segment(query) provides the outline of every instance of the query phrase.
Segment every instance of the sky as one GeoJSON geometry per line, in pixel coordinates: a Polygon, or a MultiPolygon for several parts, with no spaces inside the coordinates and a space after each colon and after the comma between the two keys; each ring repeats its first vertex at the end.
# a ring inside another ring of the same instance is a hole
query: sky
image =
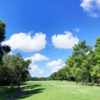
{"type": "Polygon", "coordinates": [[[80,42],[84,40],[86,40],[86,44],[91,46],[93,47],[95,43],[96,38],[100,36],[100,0],[5,0],[0,0],[0,19],[2,19],[2,21],[6,23],[6,38],[4,42],[1,44],[6,44],[10,46],[11,50],[10,54],[15,54],[18,52],[20,52],[25,60],[29,59],[33,62],[30,66],[31,68],[30,72],[31,76],[36,77],[47,77],[51,75],[52,73],[57,71],[62,68],[65,64],[66,59],[71,55],[73,51],[72,47],[80,42]]]}

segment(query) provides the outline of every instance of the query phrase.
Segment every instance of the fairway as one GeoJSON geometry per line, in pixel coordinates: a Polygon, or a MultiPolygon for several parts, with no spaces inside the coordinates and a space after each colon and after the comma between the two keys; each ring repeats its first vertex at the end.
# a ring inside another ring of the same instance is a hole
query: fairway
{"type": "Polygon", "coordinates": [[[73,82],[61,81],[30,81],[25,83],[27,84],[23,86],[25,86],[29,88],[30,88],[30,90],[23,94],[21,98],[17,100],[100,100],[100,87],[87,86],[77,85],[73,82]]]}

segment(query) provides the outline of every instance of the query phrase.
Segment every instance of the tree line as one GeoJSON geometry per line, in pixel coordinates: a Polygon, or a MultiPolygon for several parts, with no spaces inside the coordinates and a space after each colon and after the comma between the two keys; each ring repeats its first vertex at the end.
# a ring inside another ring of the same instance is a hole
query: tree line
{"type": "Polygon", "coordinates": [[[86,45],[86,41],[85,40],[79,43],[74,45],[73,47],[73,51],[71,56],[67,59],[66,58],[65,66],[57,72],[54,72],[49,78],[49,79],[54,80],[64,80],[75,81],[77,85],[80,81],[83,85],[88,85],[88,83],[92,83],[93,87],[95,84],[96,83],[98,83],[99,86],[100,82],[100,38],[99,36],[96,40],[95,45],[94,44],[95,49],[93,50],[92,51],[92,47],[88,45],[86,45]]]}
{"type": "Polygon", "coordinates": [[[31,76],[27,78],[27,81],[47,81],[49,79],[46,77],[31,77],[31,76]]]}

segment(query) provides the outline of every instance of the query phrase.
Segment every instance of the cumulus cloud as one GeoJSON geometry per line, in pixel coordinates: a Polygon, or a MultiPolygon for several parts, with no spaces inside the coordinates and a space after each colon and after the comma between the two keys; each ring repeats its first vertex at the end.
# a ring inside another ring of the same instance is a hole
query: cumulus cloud
{"type": "Polygon", "coordinates": [[[44,55],[42,55],[38,53],[36,54],[35,54],[32,56],[25,58],[25,60],[30,59],[32,62],[33,63],[37,61],[49,60],[49,58],[44,55]]]}
{"type": "Polygon", "coordinates": [[[80,5],[84,10],[85,11],[91,16],[95,18],[97,18],[100,14],[100,0],[80,0],[82,1],[80,5]]]}
{"type": "Polygon", "coordinates": [[[30,59],[32,62],[29,67],[30,67],[30,71],[34,72],[35,71],[36,71],[41,74],[44,73],[44,69],[39,68],[38,65],[34,64],[36,63],[34,62],[41,61],[49,60],[49,58],[44,55],[42,55],[38,53],[36,54],[35,54],[29,57],[25,58],[25,60],[26,60],[30,59]]]}
{"type": "Polygon", "coordinates": [[[25,52],[30,52],[39,51],[43,49],[44,47],[45,49],[46,41],[46,35],[41,32],[42,33],[35,33],[34,37],[33,35],[32,37],[29,31],[29,34],[24,33],[20,33],[14,34],[10,37],[10,39],[3,42],[2,44],[4,45],[5,44],[10,46],[12,50],[16,50],[17,49],[21,50],[25,52]]]}
{"type": "Polygon", "coordinates": [[[58,61],[55,60],[51,62],[48,62],[46,66],[51,67],[58,66],[62,64],[62,60],[60,59],[56,60],[58,61]]]}
{"type": "Polygon", "coordinates": [[[34,64],[35,65],[30,65],[30,70],[33,71],[37,70],[38,68],[38,66],[34,64]]]}
{"type": "Polygon", "coordinates": [[[44,72],[44,70],[39,68],[38,65],[32,64],[34,65],[30,65],[30,71],[34,72],[35,71],[36,71],[41,74],[45,73],[44,72]]]}
{"type": "Polygon", "coordinates": [[[78,44],[79,40],[78,38],[73,36],[71,32],[67,31],[63,32],[66,34],[62,34],[54,35],[52,37],[52,42],[55,47],[55,48],[64,49],[73,49],[71,48],[75,45],[73,44],[78,44]]]}
{"type": "Polygon", "coordinates": [[[47,63],[46,66],[50,68],[51,68],[52,72],[56,72],[63,67],[64,64],[63,63],[61,59],[57,59],[59,60],[55,60],[47,63]]]}
{"type": "Polygon", "coordinates": [[[44,72],[44,70],[39,68],[38,69],[37,71],[41,74],[45,73],[44,72]]]}

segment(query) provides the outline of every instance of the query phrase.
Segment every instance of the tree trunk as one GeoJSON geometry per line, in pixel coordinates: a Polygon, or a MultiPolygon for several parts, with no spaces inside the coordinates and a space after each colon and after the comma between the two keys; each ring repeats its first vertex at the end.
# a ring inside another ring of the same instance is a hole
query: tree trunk
{"type": "Polygon", "coordinates": [[[13,83],[11,83],[11,91],[13,91],[13,83]]]}
{"type": "Polygon", "coordinates": [[[84,80],[81,81],[82,85],[84,85],[84,80]]]}
{"type": "Polygon", "coordinates": [[[85,84],[87,87],[88,83],[88,82],[86,82],[85,84]]]}
{"type": "Polygon", "coordinates": [[[93,78],[91,78],[92,82],[92,86],[95,86],[95,83],[93,78]]]}
{"type": "Polygon", "coordinates": [[[78,86],[78,81],[76,79],[76,83],[78,86]]]}
{"type": "Polygon", "coordinates": [[[18,90],[20,90],[20,84],[18,84],[18,90]]]}
{"type": "Polygon", "coordinates": [[[98,85],[99,87],[99,83],[98,81],[98,85]]]}
{"type": "Polygon", "coordinates": [[[100,85],[100,81],[98,81],[98,87],[100,85]]]}

